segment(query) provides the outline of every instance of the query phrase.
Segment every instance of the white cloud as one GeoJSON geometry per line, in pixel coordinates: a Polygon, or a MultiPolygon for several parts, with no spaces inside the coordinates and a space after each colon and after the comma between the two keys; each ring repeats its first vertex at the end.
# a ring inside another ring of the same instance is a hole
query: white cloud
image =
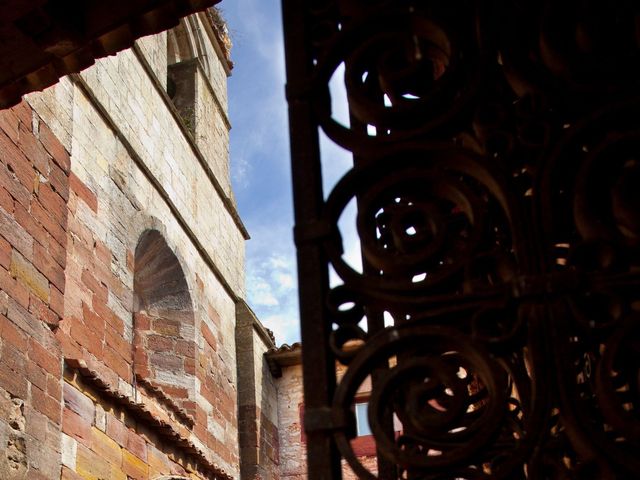
{"type": "Polygon", "coordinates": [[[249,303],[262,323],[274,332],[278,343],[291,343],[299,341],[299,318],[296,288],[296,268],[294,256],[294,250],[289,233],[290,226],[281,223],[275,224],[266,219],[261,224],[256,225],[253,238],[260,238],[261,242],[256,242],[252,239],[247,244],[247,257],[246,264],[247,278],[246,285],[249,303]]]}
{"type": "Polygon", "coordinates": [[[298,324],[297,315],[291,315],[292,312],[284,312],[267,316],[262,319],[263,324],[268,328],[273,331],[277,344],[286,343],[291,344],[300,341],[299,322],[298,324]]]}
{"type": "Polygon", "coordinates": [[[280,289],[288,291],[294,289],[294,280],[293,276],[287,273],[280,272],[276,272],[273,276],[276,282],[280,289]]]}
{"type": "Polygon", "coordinates": [[[290,268],[291,264],[289,260],[285,256],[281,255],[272,255],[267,261],[271,268],[278,269],[286,269],[290,268]]]}
{"type": "Polygon", "coordinates": [[[271,285],[263,279],[258,277],[259,278],[252,277],[250,283],[251,287],[248,293],[250,302],[255,305],[272,307],[279,305],[279,301],[274,295],[273,290],[271,285]]]}

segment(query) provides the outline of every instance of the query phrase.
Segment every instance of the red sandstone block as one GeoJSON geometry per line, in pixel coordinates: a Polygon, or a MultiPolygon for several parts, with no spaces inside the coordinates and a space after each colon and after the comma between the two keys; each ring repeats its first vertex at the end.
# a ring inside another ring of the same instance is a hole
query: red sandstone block
{"type": "Polygon", "coordinates": [[[12,141],[17,142],[18,135],[18,131],[19,119],[15,111],[14,112],[14,108],[2,110],[0,112],[0,128],[12,141]]]}
{"type": "Polygon", "coordinates": [[[66,264],[66,235],[64,244],[60,244],[57,240],[50,235],[48,235],[47,240],[47,249],[52,258],[62,267],[65,268],[66,264]]]}
{"type": "Polygon", "coordinates": [[[133,353],[134,347],[131,342],[123,337],[122,333],[115,331],[110,325],[106,325],[105,330],[105,338],[106,344],[120,354],[127,363],[132,363],[133,353]]]}
{"type": "Polygon", "coordinates": [[[48,305],[46,304],[39,298],[33,294],[30,294],[30,299],[29,312],[33,314],[37,319],[44,322],[48,325],[53,328],[58,328],[60,319],[58,315],[50,309],[48,305]]]}
{"type": "Polygon", "coordinates": [[[214,351],[217,350],[217,343],[215,337],[211,331],[206,324],[202,323],[201,330],[203,336],[206,341],[209,345],[214,351]]]}
{"type": "Polygon", "coordinates": [[[33,111],[27,102],[22,101],[10,109],[15,113],[18,118],[20,123],[31,129],[33,115],[33,111]]]}
{"type": "Polygon", "coordinates": [[[94,251],[97,258],[106,266],[110,267],[111,265],[112,255],[111,251],[104,243],[99,240],[96,240],[94,246],[94,251]]]}
{"type": "Polygon", "coordinates": [[[11,297],[23,308],[28,311],[30,300],[30,290],[20,281],[16,279],[11,290],[6,290],[10,297],[11,297]]]}
{"type": "Polygon", "coordinates": [[[196,375],[196,364],[195,359],[191,358],[185,358],[184,361],[184,370],[186,374],[195,375],[196,375]]]}
{"type": "Polygon", "coordinates": [[[54,334],[58,343],[60,344],[61,348],[64,358],[73,359],[79,359],[83,357],[83,351],[81,347],[68,333],[63,331],[61,327],[55,331],[54,334]]]}
{"type": "Polygon", "coordinates": [[[34,361],[52,375],[57,376],[61,376],[61,359],[50,352],[32,338],[29,339],[29,358],[34,361]]]}
{"type": "Polygon", "coordinates": [[[26,157],[21,151],[4,133],[0,133],[0,160],[6,167],[13,176],[30,192],[34,190],[35,181],[37,177],[30,157],[26,157]]]}
{"type": "Polygon", "coordinates": [[[137,376],[144,378],[150,378],[152,374],[147,364],[141,361],[136,361],[134,365],[134,371],[137,376]]]}
{"type": "Polygon", "coordinates": [[[131,378],[131,374],[130,367],[129,363],[118,353],[110,347],[105,346],[103,350],[103,357],[105,364],[116,372],[120,378],[127,379],[127,380],[131,378]]]}
{"type": "Polygon", "coordinates": [[[8,368],[16,372],[23,372],[25,369],[25,352],[21,350],[17,349],[9,343],[4,343],[1,350],[2,354],[0,358],[0,362],[2,363],[2,368],[8,368]]]}
{"type": "Polygon", "coordinates": [[[64,408],[62,415],[62,432],[74,438],[86,446],[90,446],[91,440],[91,423],[79,415],[68,408],[64,408]]]}
{"type": "Polygon", "coordinates": [[[26,351],[28,343],[28,336],[23,331],[18,328],[7,318],[3,315],[0,315],[0,335],[2,338],[3,342],[11,344],[21,351],[26,351]]]}
{"type": "Polygon", "coordinates": [[[145,461],[147,460],[147,445],[144,439],[138,435],[134,430],[128,430],[126,442],[126,449],[135,455],[142,460],[145,461]]]}
{"type": "Polygon", "coordinates": [[[68,202],[69,196],[69,179],[67,174],[52,160],[50,160],[49,165],[49,181],[52,188],[58,195],[63,198],[65,202],[68,202]]]}
{"type": "Polygon", "coordinates": [[[198,405],[196,406],[195,415],[195,422],[196,424],[207,425],[208,420],[207,415],[207,414],[203,408],[198,405]]]}
{"type": "MultiPolygon", "coordinates": [[[[139,345],[135,345],[134,348],[134,355],[135,363],[140,365],[144,365],[148,363],[148,357],[147,352],[145,347],[139,345]]],[[[135,340],[139,339],[139,335],[135,335],[135,340]]]]}
{"type": "Polygon", "coordinates": [[[92,400],[70,384],[65,382],[62,387],[64,406],[79,416],[90,424],[93,423],[95,415],[95,406],[92,400]]]}
{"type": "Polygon", "coordinates": [[[206,424],[206,419],[204,423],[199,423],[197,420],[193,428],[194,433],[197,438],[202,439],[206,438],[208,432],[207,431],[205,426],[206,424]]]}
{"type": "Polygon", "coordinates": [[[183,359],[175,355],[162,353],[163,354],[150,354],[150,365],[156,368],[159,368],[166,371],[179,372],[183,372],[183,359]]]}
{"type": "Polygon", "coordinates": [[[96,296],[101,302],[106,303],[108,296],[108,289],[103,283],[99,282],[89,270],[85,268],[82,273],[81,278],[82,281],[87,288],[96,295],[96,296]]]}
{"type": "Polygon", "coordinates": [[[92,298],[92,306],[97,315],[118,332],[124,332],[124,326],[122,320],[114,314],[112,310],[107,306],[106,302],[103,301],[95,295],[92,298]]]}
{"type": "Polygon", "coordinates": [[[81,321],[77,320],[72,325],[70,329],[71,337],[81,346],[87,349],[91,353],[98,358],[102,358],[103,350],[103,344],[102,339],[99,335],[101,331],[96,332],[93,327],[89,328],[81,321]]]}
{"type": "Polygon", "coordinates": [[[157,352],[169,352],[174,351],[174,342],[175,342],[173,338],[160,335],[148,335],[146,339],[146,345],[149,350],[157,352]]]}
{"type": "Polygon", "coordinates": [[[32,384],[32,388],[34,385],[46,392],[47,386],[47,374],[45,370],[32,361],[27,361],[26,370],[26,376],[29,381],[32,384]]]}
{"type": "Polygon", "coordinates": [[[112,415],[110,413],[107,417],[107,426],[106,431],[107,435],[115,441],[122,447],[126,447],[127,443],[129,432],[128,428],[121,422],[112,415]]]}
{"type": "Polygon", "coordinates": [[[16,372],[6,368],[0,368],[0,386],[16,397],[23,399],[27,399],[28,387],[28,383],[22,372],[16,372]]]}
{"type": "Polygon", "coordinates": [[[179,337],[180,331],[180,324],[178,321],[162,318],[155,318],[152,320],[153,324],[153,331],[154,331],[162,335],[173,337],[179,337]]]}
{"type": "Polygon", "coordinates": [[[18,143],[18,147],[24,155],[44,176],[48,176],[49,155],[38,138],[34,134],[31,130],[31,124],[22,124],[19,126],[18,143]]]}
{"type": "Polygon", "coordinates": [[[15,219],[13,214],[11,214],[0,208],[0,236],[4,237],[7,242],[13,246],[13,248],[22,253],[27,260],[31,260],[33,253],[33,238],[15,219]]]}
{"type": "Polygon", "coordinates": [[[181,355],[187,358],[191,358],[191,359],[195,358],[195,343],[190,341],[184,340],[177,340],[175,350],[177,354],[181,355]]]}
{"type": "Polygon", "coordinates": [[[202,383],[200,392],[207,401],[213,405],[215,405],[216,401],[216,396],[214,392],[203,384],[202,383]]]}
{"type": "Polygon", "coordinates": [[[85,480],[84,478],[75,472],[71,470],[67,467],[63,465],[61,475],[61,480],[85,480]]]}
{"type": "Polygon", "coordinates": [[[16,201],[26,207],[28,207],[30,202],[32,189],[30,189],[21,184],[5,165],[0,162],[0,186],[4,188],[16,201]]]}
{"type": "Polygon", "coordinates": [[[0,266],[4,267],[7,271],[10,267],[11,257],[12,246],[4,238],[0,237],[0,266]]]}
{"type": "Polygon", "coordinates": [[[60,318],[64,318],[64,295],[54,286],[50,286],[50,306],[51,310],[57,314],[60,318]]]}
{"type": "Polygon", "coordinates": [[[12,197],[7,190],[2,186],[0,186],[0,205],[3,209],[9,213],[13,213],[14,209],[14,201],[12,197]]]}
{"type": "Polygon", "coordinates": [[[54,220],[47,210],[43,206],[41,203],[34,198],[30,205],[32,215],[59,244],[66,245],[66,231],[57,220],[54,220]]]}
{"type": "Polygon", "coordinates": [[[104,331],[105,326],[105,322],[103,318],[92,311],[90,307],[84,302],[82,302],[83,321],[86,326],[90,329],[96,332],[100,332],[104,331]]]}
{"type": "Polygon", "coordinates": [[[174,387],[162,385],[162,389],[164,393],[174,399],[184,399],[188,398],[188,393],[187,389],[178,387],[174,387]]]}
{"type": "Polygon", "coordinates": [[[62,384],[60,378],[51,375],[47,375],[47,386],[46,391],[48,395],[49,395],[57,401],[60,402],[62,398],[62,384]]]}
{"type": "Polygon", "coordinates": [[[61,407],[60,403],[40,389],[32,385],[31,390],[31,402],[35,409],[47,416],[50,420],[57,424],[59,424],[61,420],[61,407]]]}
{"type": "Polygon", "coordinates": [[[62,144],[45,123],[41,122],[39,130],[39,137],[41,142],[44,147],[53,158],[57,165],[65,172],[69,172],[70,168],[70,158],[68,153],[62,144]]]}
{"type": "Polygon", "coordinates": [[[69,180],[70,190],[73,192],[81,199],[96,213],[98,207],[97,198],[95,194],[72,172],[71,172],[69,176],[69,180]]]}
{"type": "Polygon", "coordinates": [[[35,239],[46,246],[47,240],[47,231],[37,222],[26,208],[20,204],[16,202],[14,212],[14,218],[24,229],[27,232],[35,239]]]}
{"type": "Polygon", "coordinates": [[[48,302],[49,300],[49,280],[37,270],[30,260],[17,253],[17,251],[13,249],[10,269],[11,275],[20,283],[24,284],[25,287],[28,288],[29,292],[37,295],[42,299],[48,302]]]}
{"type": "Polygon", "coordinates": [[[47,435],[47,430],[48,420],[46,416],[32,407],[32,406],[28,404],[24,406],[26,422],[25,429],[26,433],[30,435],[41,442],[45,442],[47,435]]]}
{"type": "Polygon", "coordinates": [[[136,330],[141,331],[149,330],[150,329],[151,321],[150,317],[142,313],[137,312],[139,313],[134,313],[134,321],[136,326],[136,330]]]}
{"type": "Polygon", "coordinates": [[[192,417],[193,415],[197,406],[196,402],[190,401],[183,401],[182,404],[182,408],[186,410],[192,417]]]}
{"type": "Polygon", "coordinates": [[[50,214],[53,219],[60,225],[66,228],[67,218],[67,210],[66,201],[57,193],[53,190],[49,184],[41,183],[38,192],[38,197],[41,204],[50,214]]]}

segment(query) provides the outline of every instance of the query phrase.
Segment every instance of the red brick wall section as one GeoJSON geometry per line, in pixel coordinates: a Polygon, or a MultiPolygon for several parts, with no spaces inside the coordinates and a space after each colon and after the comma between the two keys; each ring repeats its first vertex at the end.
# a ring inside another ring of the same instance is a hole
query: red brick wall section
{"type": "Polygon", "coordinates": [[[60,448],[62,355],[56,333],[63,311],[65,287],[65,270],[67,239],[67,204],[69,196],[69,154],[55,136],[26,103],[22,103],[11,109],[0,111],[0,437],[0,478],[20,478],[39,479],[60,478],[60,448]]]}
{"type": "MultiPolygon", "coordinates": [[[[112,252],[94,232],[91,223],[99,224],[97,217],[100,206],[96,194],[72,172],[69,181],[69,210],[66,276],[67,290],[65,297],[65,317],[58,334],[65,358],[84,360],[95,370],[100,372],[104,381],[117,387],[120,378],[131,384],[133,356],[132,334],[122,317],[112,308],[115,303],[130,308],[133,302],[133,293],[131,288],[112,266],[112,252]]],[[[117,267],[128,269],[132,274],[131,265],[117,267]]]]}
{"type": "MultiPolygon", "coordinates": [[[[221,341],[203,321],[200,327],[200,333],[204,339],[204,348],[197,352],[196,376],[200,381],[200,393],[212,406],[212,416],[222,424],[237,425],[237,394],[227,379],[232,378],[227,366],[222,362],[218,353],[218,345],[221,341]]],[[[196,424],[193,430],[199,438],[206,439],[206,443],[209,448],[231,463],[237,463],[239,460],[230,447],[214,435],[212,431],[207,428],[207,414],[199,403],[196,407],[196,424]]],[[[220,326],[220,318],[212,307],[208,306],[207,311],[209,316],[216,326],[220,326]]]]}

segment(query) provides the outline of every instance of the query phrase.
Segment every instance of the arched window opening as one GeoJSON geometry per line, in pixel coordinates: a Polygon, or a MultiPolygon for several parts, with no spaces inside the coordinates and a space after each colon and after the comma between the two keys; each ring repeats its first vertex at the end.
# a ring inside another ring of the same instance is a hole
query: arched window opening
{"type": "Polygon", "coordinates": [[[183,270],[177,258],[158,230],[148,230],[141,236],[135,252],[134,292],[136,304],[134,322],[134,340],[135,346],[134,369],[136,375],[159,388],[181,408],[191,415],[195,413],[195,322],[192,300],[183,270]]]}
{"type": "Polygon", "coordinates": [[[192,25],[184,19],[177,26],[167,32],[167,93],[172,100],[186,127],[193,134],[195,130],[196,117],[195,112],[196,91],[197,57],[201,48],[198,44],[197,38],[192,34],[192,25]]]}
{"type": "Polygon", "coordinates": [[[185,61],[190,60],[196,57],[196,47],[193,42],[184,19],[183,18],[177,26],[167,32],[167,64],[170,65],[185,61]]]}

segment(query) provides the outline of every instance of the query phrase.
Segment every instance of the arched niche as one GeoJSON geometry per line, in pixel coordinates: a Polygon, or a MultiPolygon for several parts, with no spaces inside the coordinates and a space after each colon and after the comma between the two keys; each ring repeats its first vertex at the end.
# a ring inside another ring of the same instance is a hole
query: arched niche
{"type": "Polygon", "coordinates": [[[134,327],[134,343],[135,347],[134,366],[136,375],[159,388],[181,408],[193,415],[195,411],[195,319],[193,305],[188,285],[180,262],[159,231],[155,230],[147,230],[141,236],[135,251],[134,274],[134,296],[135,300],[134,327]]]}

